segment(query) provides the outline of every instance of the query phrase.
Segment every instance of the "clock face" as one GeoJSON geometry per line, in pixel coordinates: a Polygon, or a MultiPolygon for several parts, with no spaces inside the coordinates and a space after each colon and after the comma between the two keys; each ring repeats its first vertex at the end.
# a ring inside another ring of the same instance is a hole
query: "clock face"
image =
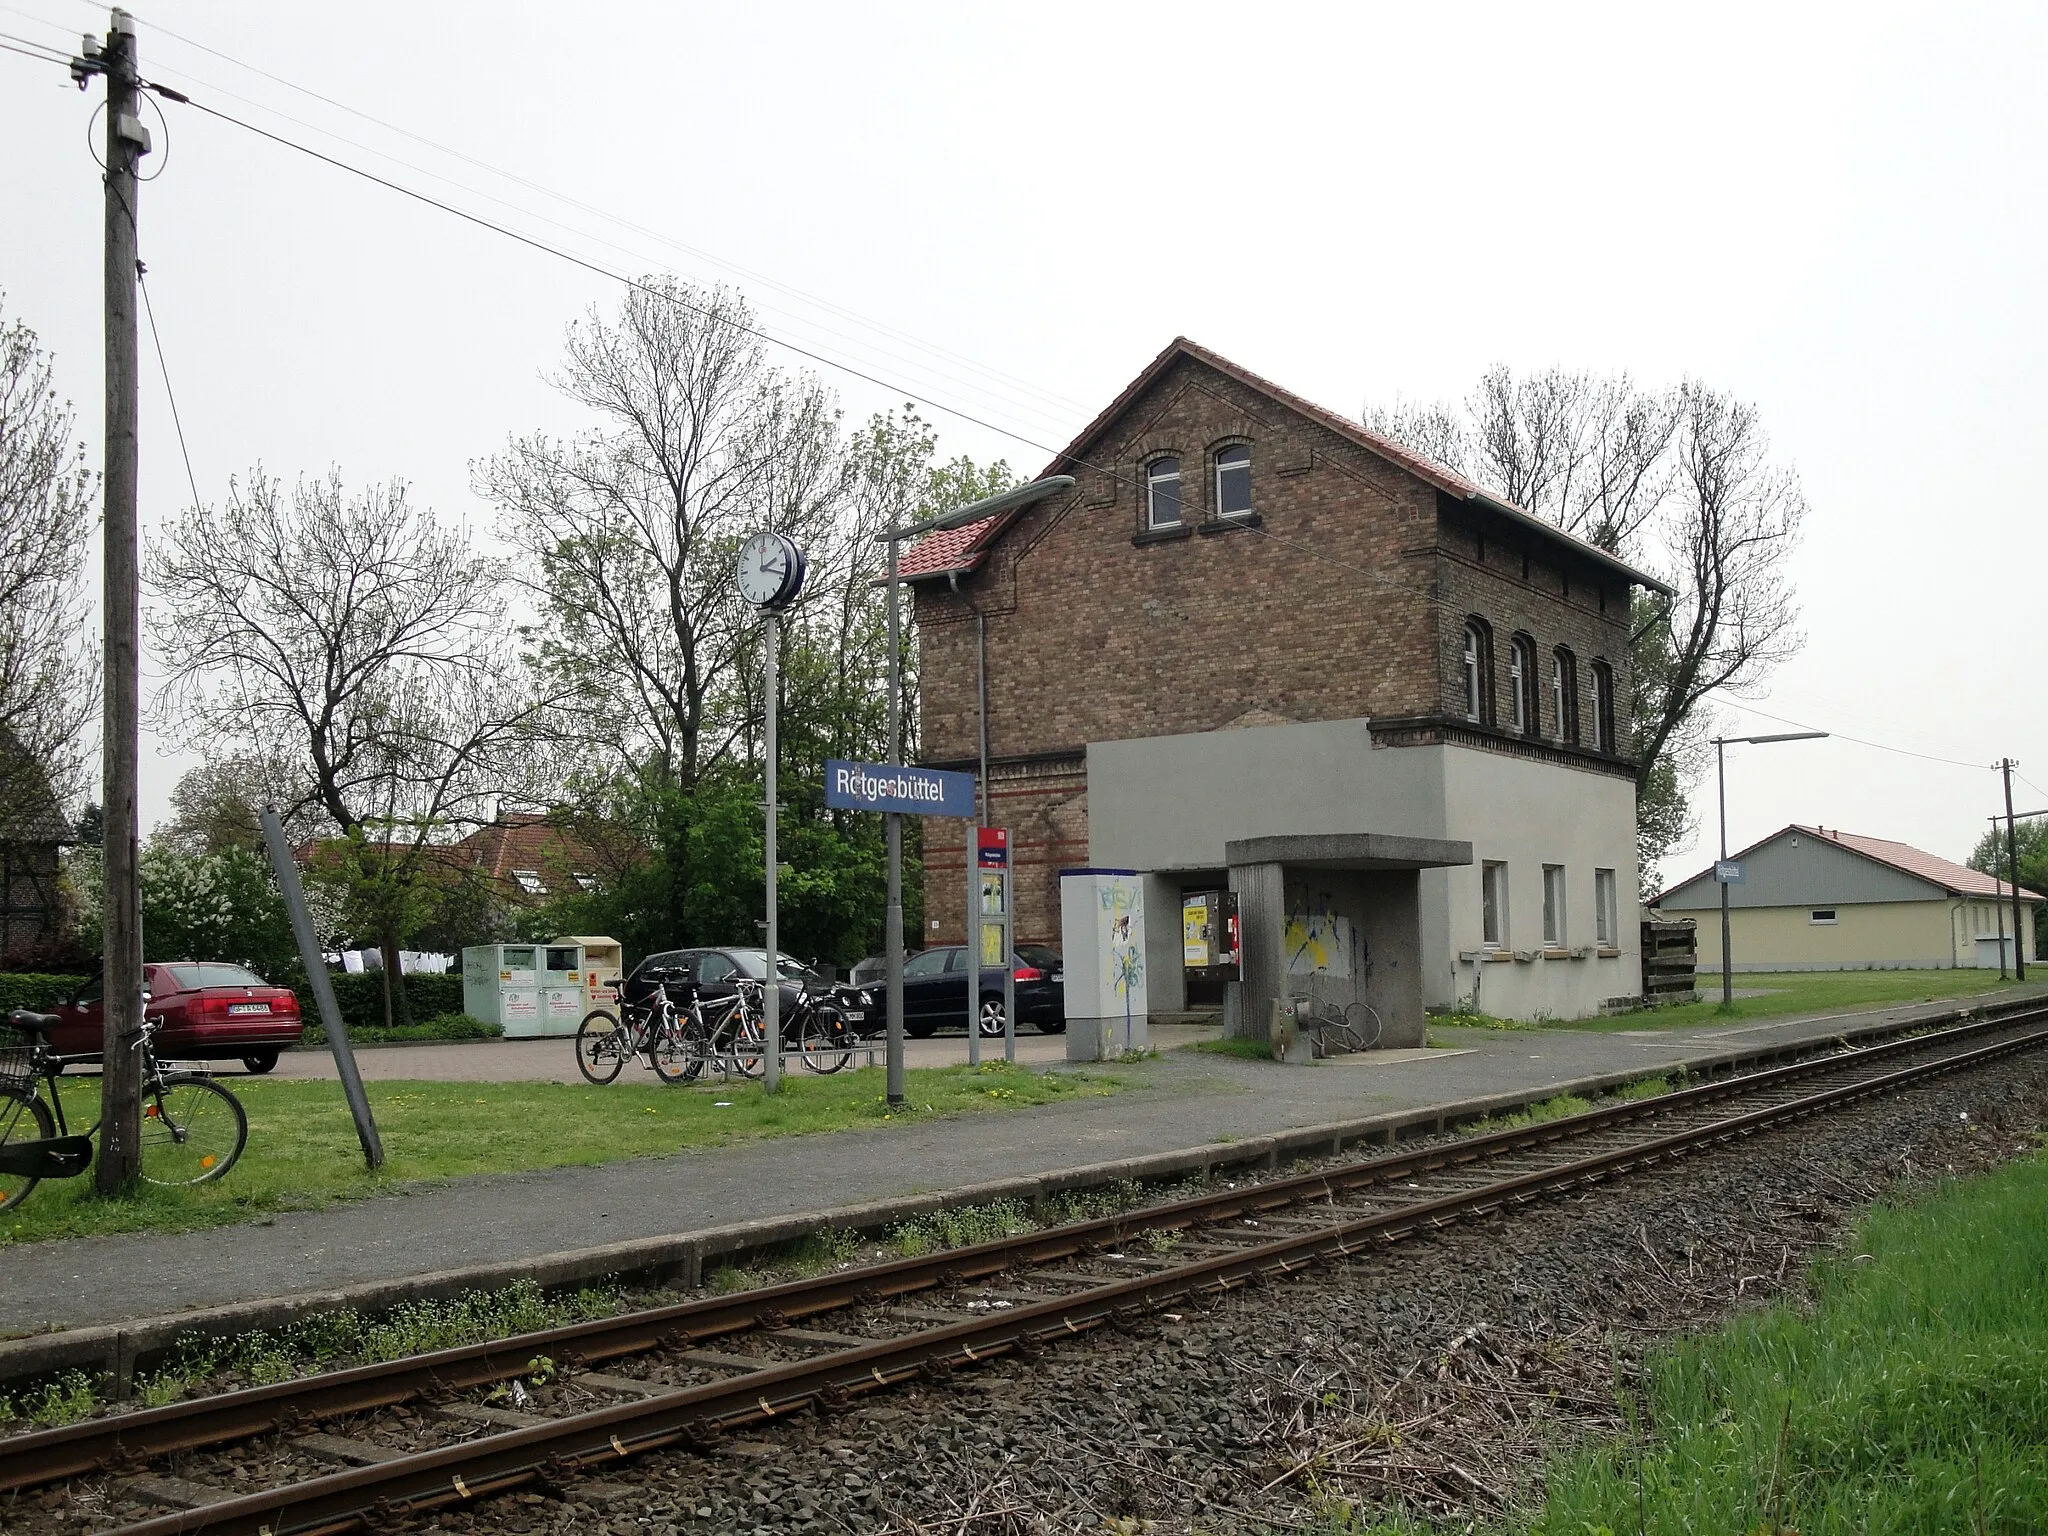
{"type": "Polygon", "coordinates": [[[790,540],[772,531],[752,535],[741,548],[736,576],[738,589],[743,598],[758,607],[778,606],[793,600],[801,586],[804,569],[803,557],[790,540]]]}

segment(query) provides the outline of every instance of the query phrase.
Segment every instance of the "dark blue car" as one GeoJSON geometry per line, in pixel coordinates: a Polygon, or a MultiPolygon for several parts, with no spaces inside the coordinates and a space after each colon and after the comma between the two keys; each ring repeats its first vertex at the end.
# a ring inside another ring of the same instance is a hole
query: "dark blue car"
{"type": "MultiPolygon", "coordinates": [[[[964,1026],[970,963],[964,946],[942,946],[922,951],[904,961],[904,1024],[907,1035],[925,1039],[944,1027],[964,1026]]],[[[1033,1024],[1041,1033],[1056,1034],[1065,1031],[1063,967],[1059,952],[1048,947],[1020,944],[1013,953],[1014,992],[1019,1024],[1033,1024]]],[[[1004,975],[1001,967],[982,967],[978,979],[980,1004],[977,1015],[983,1037],[1001,1037],[1004,1033],[1004,975]]],[[[881,988],[871,986],[879,998],[881,988]]]]}

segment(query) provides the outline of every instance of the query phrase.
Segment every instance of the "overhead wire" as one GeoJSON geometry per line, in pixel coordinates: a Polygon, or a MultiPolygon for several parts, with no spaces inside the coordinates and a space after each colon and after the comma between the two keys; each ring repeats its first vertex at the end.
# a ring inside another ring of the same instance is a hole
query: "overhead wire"
{"type": "MultiPolygon", "coordinates": [[[[1872,749],[1945,765],[1980,770],[1995,766],[1940,756],[1861,738],[1842,731],[1825,731],[1829,737],[1872,749]]],[[[1723,699],[1728,706],[1740,711],[1804,730],[1820,730],[1824,728],[1767,711],[1733,699],[1723,699]]]]}
{"type": "MultiPolygon", "coordinates": [[[[826,298],[672,236],[397,124],[227,53],[145,17],[137,17],[152,31],[315,101],[521,187],[796,299],[925,353],[963,367],[1068,412],[1086,410],[1085,404],[826,298]]],[[[210,82],[208,88],[309,129],[507,207],[538,218],[568,232],[610,242],[454,180],[353,141],[210,82]]],[[[58,25],[5,4],[0,7],[53,27],[58,25]]],[[[1042,407],[1011,401],[1033,414],[1042,414],[1042,407]]],[[[955,379],[965,387],[989,394],[986,388],[955,379]]],[[[924,366],[898,355],[897,360],[914,367],[924,366]]],[[[780,311],[802,324],[801,317],[780,311]]],[[[79,0],[92,10],[91,0],[79,0]]]]}

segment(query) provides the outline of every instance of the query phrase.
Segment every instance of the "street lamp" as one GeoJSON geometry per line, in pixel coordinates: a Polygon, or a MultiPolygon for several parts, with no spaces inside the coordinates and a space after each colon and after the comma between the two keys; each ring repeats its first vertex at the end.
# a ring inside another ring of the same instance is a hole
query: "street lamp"
{"type": "Polygon", "coordinates": [[[1823,731],[1803,731],[1732,738],[1713,738],[1716,747],[1720,829],[1720,853],[1715,872],[1720,891],[1723,1008],[1732,1006],[1732,961],[1729,883],[1725,875],[1728,856],[1725,785],[1725,746],[1729,744],[1766,744],[1826,738],[1830,734],[1823,731]]]}
{"type": "MultiPolygon", "coordinates": [[[[1072,488],[1074,477],[1059,475],[1046,477],[912,524],[891,528],[874,536],[886,549],[886,576],[888,660],[888,765],[902,766],[899,585],[899,544],[904,539],[957,528],[1006,512],[1018,510],[1072,488]]],[[[903,952],[900,812],[885,812],[887,887],[885,922],[887,1102],[892,1106],[904,1103],[903,952]]]]}

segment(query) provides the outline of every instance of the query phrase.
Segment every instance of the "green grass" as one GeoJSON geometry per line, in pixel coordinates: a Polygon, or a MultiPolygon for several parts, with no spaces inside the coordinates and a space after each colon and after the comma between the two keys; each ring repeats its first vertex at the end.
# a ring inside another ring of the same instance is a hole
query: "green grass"
{"type": "Polygon", "coordinates": [[[1177,1048],[1181,1050],[1273,1063],[1276,1059],[1269,1041],[1240,1036],[1202,1040],[1177,1048]]]}
{"type": "Polygon", "coordinates": [[[1535,1536],[1797,1531],[1802,1536],[1903,1536],[1942,1532],[2033,1533],[2048,1530],[2048,1161],[2038,1156],[1945,1189],[1918,1205],[1874,1212],[1845,1253],[1816,1267],[1808,1304],[1781,1304],[1652,1358],[1647,1377],[1643,1449],[1618,1444],[1568,1457],[1550,1470],[1546,1511],[1531,1529],[1535,1536]]]}
{"type": "MultiPolygon", "coordinates": [[[[94,1196],[90,1177],[44,1183],[19,1207],[0,1215],[0,1244],[136,1230],[182,1230],[262,1219],[270,1214],[394,1191],[410,1182],[610,1162],[765,1137],[783,1136],[1108,1095],[1129,1081],[1112,1072],[1038,1072],[994,1062],[983,1066],[912,1070],[905,1076],[909,1104],[892,1112],[884,1103],[879,1069],[823,1077],[794,1072],[772,1099],[758,1085],[670,1088],[633,1068],[616,1084],[371,1082],[365,1086],[388,1158],[383,1171],[367,1172],[339,1086],[326,1080],[233,1079],[250,1121],[249,1146],[231,1173],[216,1183],[189,1189],[143,1188],[131,1197],[106,1201],[94,1196]]],[[[65,1100],[74,1121],[96,1116],[97,1080],[66,1079],[65,1100]]]]}
{"type": "MultiPolygon", "coordinates": [[[[1992,971],[1965,969],[1928,971],[1909,970],[1775,973],[1736,973],[1735,990],[1763,990],[1767,995],[1737,999],[1724,1011],[1719,1000],[1719,975],[1700,973],[1701,1001],[1610,1016],[1552,1023],[1549,1027],[1597,1031],[1692,1027],[1953,999],[1966,1000],[2013,984],[1992,971]]],[[[1438,1021],[1446,1026],[1458,1021],[1448,1017],[1438,1021]]]]}

